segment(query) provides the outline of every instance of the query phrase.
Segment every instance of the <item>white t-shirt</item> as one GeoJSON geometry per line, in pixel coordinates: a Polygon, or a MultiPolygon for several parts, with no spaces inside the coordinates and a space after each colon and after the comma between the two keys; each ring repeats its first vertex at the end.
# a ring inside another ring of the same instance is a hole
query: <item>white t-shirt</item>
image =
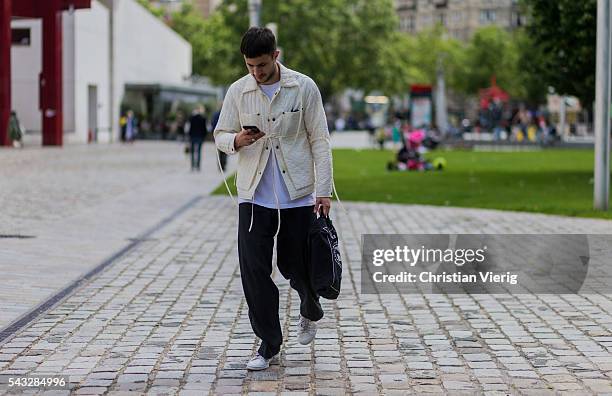
{"type": "MultiPolygon", "coordinates": [[[[275,150],[271,150],[267,163],[259,183],[255,191],[253,200],[239,199],[239,203],[251,203],[276,210],[277,205],[274,193],[275,188],[278,199],[278,208],[283,209],[315,205],[315,193],[293,200],[291,200],[288,190],[281,175],[281,172],[276,159],[275,150]],[[275,172],[273,167],[277,167],[275,172]]],[[[260,84],[259,86],[269,99],[271,100],[280,87],[280,81],[274,84],[266,85],[260,84]]]]}

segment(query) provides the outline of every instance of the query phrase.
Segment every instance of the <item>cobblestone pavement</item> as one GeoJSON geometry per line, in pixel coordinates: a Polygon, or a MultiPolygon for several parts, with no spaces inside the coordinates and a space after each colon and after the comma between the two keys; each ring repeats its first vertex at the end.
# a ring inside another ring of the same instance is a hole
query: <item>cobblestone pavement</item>
{"type": "MultiPolygon", "coordinates": [[[[38,304],[69,284],[169,216],[180,206],[199,196],[207,194],[221,182],[221,174],[217,170],[216,157],[212,143],[204,143],[202,173],[189,173],[189,158],[183,154],[183,143],[138,141],[132,145],[111,144],[69,145],[61,148],[39,147],[40,143],[31,142],[22,150],[0,148],[0,263],[0,273],[4,276],[0,286],[0,329],[31,312],[38,304]]],[[[332,143],[338,147],[362,147],[366,133],[350,132],[341,135],[333,134],[332,143]]],[[[228,159],[228,173],[234,169],[235,158],[228,159]]]]}
{"type": "Polygon", "coordinates": [[[138,142],[132,145],[81,145],[52,148],[30,147],[23,150],[0,149],[0,258],[0,308],[0,329],[28,312],[38,304],[123,248],[144,232],[157,224],[186,202],[209,192],[221,182],[212,145],[204,144],[203,173],[190,173],[188,159],[182,152],[183,145],[175,142],[138,142]]]}
{"type": "MultiPolygon", "coordinates": [[[[597,294],[587,295],[366,295],[360,293],[361,235],[365,233],[612,233],[612,222],[607,221],[471,209],[362,203],[345,203],[348,214],[335,209],[332,214],[340,236],[345,272],[340,300],[323,302],[326,315],[320,323],[316,341],[307,347],[296,342],[296,323],[299,310],[298,297],[276,271],[274,275],[280,288],[281,316],[285,339],[279,364],[263,372],[247,373],[244,363],[256,348],[240,283],[236,247],[236,209],[227,197],[206,197],[133,247],[110,266],[26,328],[0,346],[0,375],[69,375],[73,394],[179,394],[183,395],[222,394],[345,394],[358,391],[368,394],[444,393],[459,394],[579,394],[612,393],[612,295],[597,294]]],[[[67,390],[48,394],[69,394],[67,390]]]]}

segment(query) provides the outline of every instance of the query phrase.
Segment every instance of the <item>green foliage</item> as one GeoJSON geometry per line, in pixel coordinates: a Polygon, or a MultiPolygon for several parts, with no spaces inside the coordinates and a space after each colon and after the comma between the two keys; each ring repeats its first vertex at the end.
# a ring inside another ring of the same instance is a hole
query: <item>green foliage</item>
{"type": "Polygon", "coordinates": [[[21,140],[23,136],[22,130],[16,115],[15,114],[11,114],[9,119],[8,134],[10,140],[15,141],[21,141],[21,140]]]}
{"type": "MultiPolygon", "coordinates": [[[[420,74],[410,59],[414,54],[409,51],[408,39],[396,31],[398,23],[392,0],[329,0],[325,1],[301,0],[265,0],[262,9],[261,25],[271,22],[277,23],[279,45],[282,50],[282,61],[289,67],[311,76],[317,83],[324,97],[328,97],[348,87],[362,88],[367,92],[377,90],[389,95],[405,93],[410,83],[418,81],[420,74]]],[[[170,20],[171,27],[191,43],[193,50],[193,73],[209,76],[214,84],[227,85],[247,73],[239,47],[241,37],[248,27],[247,0],[224,0],[215,12],[206,20],[201,17],[190,3],[186,3],[179,12],[172,14],[170,20]]],[[[145,3],[149,0],[138,0],[145,3]]]]}
{"type": "Polygon", "coordinates": [[[149,1],[150,0],[137,0],[137,3],[144,7],[155,16],[159,18],[163,17],[164,15],[164,11],[152,5],[149,1]]]}
{"type": "Polygon", "coordinates": [[[544,55],[539,47],[525,29],[519,29],[514,34],[514,42],[518,53],[516,82],[515,89],[512,93],[532,104],[545,103],[549,85],[546,80],[541,77],[541,61],[544,55]]]}
{"type": "Polygon", "coordinates": [[[528,67],[533,63],[529,60],[539,58],[539,51],[527,33],[520,29],[512,33],[494,25],[477,29],[467,43],[448,38],[443,28],[439,26],[433,29],[423,31],[411,38],[411,51],[414,55],[412,61],[422,82],[435,84],[437,65],[442,62],[448,87],[457,92],[469,95],[477,95],[479,90],[491,86],[493,76],[498,86],[505,90],[515,99],[523,100],[536,104],[544,101],[548,86],[539,76],[539,71],[528,67]]]}
{"type": "Polygon", "coordinates": [[[462,81],[465,73],[465,45],[459,41],[448,37],[445,29],[440,25],[431,29],[422,31],[416,35],[408,36],[407,44],[407,50],[410,55],[412,69],[418,83],[425,83],[435,85],[439,67],[443,67],[447,84],[450,89],[463,91],[462,81]]]}
{"type": "MultiPolygon", "coordinates": [[[[405,39],[397,33],[397,19],[391,0],[329,0],[324,2],[308,0],[265,0],[262,9],[262,25],[272,22],[277,23],[279,45],[282,49],[282,60],[286,65],[310,76],[316,81],[324,97],[328,97],[348,87],[358,87],[367,91],[380,90],[387,94],[406,92],[411,75],[408,55],[401,45],[405,39]]],[[[241,65],[243,61],[238,49],[240,38],[248,26],[246,0],[224,0],[219,11],[226,25],[231,31],[236,55],[226,61],[241,65]]],[[[227,83],[245,73],[245,68],[243,72],[225,81],[227,83]]]]}
{"type": "MultiPolygon", "coordinates": [[[[261,25],[275,21],[282,60],[287,66],[311,76],[317,83],[325,99],[347,88],[359,88],[367,92],[378,91],[388,95],[405,94],[412,83],[427,83],[435,85],[437,71],[443,67],[448,88],[463,94],[476,95],[480,89],[490,86],[491,77],[495,76],[499,86],[509,92],[513,98],[539,103],[544,100],[548,84],[563,88],[567,85],[574,87],[590,83],[566,77],[563,84],[551,84],[550,79],[541,78],[547,68],[547,75],[556,75],[551,71],[549,51],[536,41],[531,31],[520,30],[511,34],[495,25],[478,29],[467,44],[450,38],[443,27],[438,26],[415,35],[408,35],[397,32],[398,23],[392,0],[264,0],[262,8],[261,25]]],[[[191,43],[193,50],[193,73],[210,77],[212,82],[219,85],[227,85],[247,73],[239,48],[240,40],[248,25],[247,0],[223,0],[215,13],[205,20],[188,1],[168,18],[170,26],[191,43]]],[[[137,0],[159,15],[160,11],[148,4],[148,0],[137,0]]]]}
{"type": "Polygon", "coordinates": [[[169,25],[192,45],[193,67],[193,73],[197,75],[204,75],[210,78],[213,83],[224,85],[234,80],[243,74],[243,61],[236,54],[237,50],[234,44],[239,38],[226,24],[222,13],[215,13],[205,20],[190,3],[185,3],[178,12],[172,14],[169,25]]]}
{"type": "MultiPolygon", "coordinates": [[[[466,44],[448,37],[443,27],[438,26],[408,37],[406,47],[411,56],[410,61],[412,73],[412,78],[420,82],[435,85],[438,67],[442,66],[444,70],[447,86],[454,91],[468,95],[477,95],[479,90],[490,86],[492,77],[495,77],[497,84],[514,98],[537,103],[543,101],[548,87],[534,73],[526,71],[522,64],[526,53],[533,50],[533,44],[524,32],[518,31],[512,34],[497,26],[488,26],[478,29],[466,44]]],[[[538,56],[535,52],[529,56],[538,56]]]]}
{"type": "Polygon", "coordinates": [[[516,85],[517,62],[518,55],[510,34],[506,31],[496,26],[488,26],[479,29],[474,33],[466,48],[465,57],[465,77],[462,84],[464,92],[474,94],[480,89],[491,86],[491,77],[495,77],[499,86],[515,95],[521,92],[516,85]]]}
{"type": "Polygon", "coordinates": [[[394,32],[390,41],[379,48],[380,53],[376,59],[377,63],[375,68],[371,69],[367,63],[362,70],[367,74],[364,77],[363,85],[354,85],[358,87],[369,87],[373,90],[377,89],[388,95],[404,94],[409,90],[409,86],[413,83],[418,83],[424,81],[426,75],[419,66],[415,63],[417,53],[411,51],[411,44],[410,37],[399,32],[394,32]],[[378,81],[367,76],[376,75],[381,77],[378,81]],[[368,80],[371,85],[366,85],[368,80]]]}
{"type": "Polygon", "coordinates": [[[529,35],[537,47],[538,57],[531,57],[527,60],[531,63],[528,67],[549,85],[554,87],[559,94],[576,95],[587,109],[594,100],[595,86],[596,33],[596,16],[597,4],[596,0],[558,0],[554,1],[546,0],[524,0],[529,19],[529,35]]]}

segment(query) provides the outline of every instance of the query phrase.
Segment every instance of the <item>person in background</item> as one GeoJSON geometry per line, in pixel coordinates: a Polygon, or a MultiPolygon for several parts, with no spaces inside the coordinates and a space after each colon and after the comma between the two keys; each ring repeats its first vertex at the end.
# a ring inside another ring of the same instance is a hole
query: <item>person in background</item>
{"type": "Polygon", "coordinates": [[[137,120],[132,110],[128,110],[125,116],[120,120],[121,128],[121,140],[125,142],[132,143],[134,140],[137,133],[137,120]]]}
{"type": "Polygon", "coordinates": [[[200,171],[201,167],[201,152],[203,143],[207,133],[206,123],[206,119],[204,115],[205,110],[203,105],[197,105],[189,119],[189,132],[191,147],[190,145],[191,161],[191,171],[195,170],[200,171]]]}
{"type": "Polygon", "coordinates": [[[341,117],[343,116],[339,116],[335,121],[335,130],[338,131],[343,131],[345,128],[346,124],[344,118],[341,117]]]}
{"type": "Polygon", "coordinates": [[[12,142],[14,147],[22,147],[22,141],[24,132],[24,129],[19,120],[15,111],[11,111],[9,119],[9,137],[12,142]]]}
{"type": "Polygon", "coordinates": [[[499,98],[494,98],[492,102],[489,104],[489,108],[490,126],[493,132],[494,140],[497,141],[501,140],[502,134],[504,130],[502,126],[503,108],[503,104],[499,98]]]}
{"type": "Polygon", "coordinates": [[[395,117],[392,126],[391,131],[394,148],[398,149],[402,147],[404,144],[403,145],[403,140],[401,128],[401,120],[397,117],[395,117]]]}

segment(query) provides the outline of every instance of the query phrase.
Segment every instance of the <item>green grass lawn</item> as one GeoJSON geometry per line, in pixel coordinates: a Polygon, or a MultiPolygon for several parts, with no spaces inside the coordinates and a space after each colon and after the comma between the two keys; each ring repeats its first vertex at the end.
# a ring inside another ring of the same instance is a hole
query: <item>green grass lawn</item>
{"type": "MultiPolygon", "coordinates": [[[[593,173],[594,155],[592,150],[547,150],[531,152],[501,152],[439,151],[426,154],[426,158],[445,157],[448,167],[442,172],[390,172],[386,170],[386,163],[394,158],[394,153],[390,151],[334,149],[334,172],[337,190],[342,200],[439,205],[524,211],[587,217],[612,218],[612,212],[601,212],[593,210],[593,173]]],[[[226,194],[225,186],[221,184],[214,193],[226,194]]],[[[233,176],[229,184],[233,188],[233,176]]]]}

